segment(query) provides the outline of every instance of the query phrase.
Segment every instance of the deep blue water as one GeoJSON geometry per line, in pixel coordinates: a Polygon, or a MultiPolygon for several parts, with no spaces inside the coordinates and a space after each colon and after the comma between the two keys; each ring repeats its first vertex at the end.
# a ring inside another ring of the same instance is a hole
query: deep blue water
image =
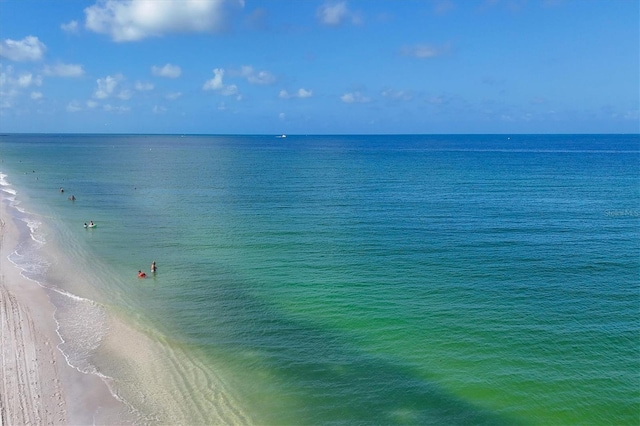
{"type": "Polygon", "coordinates": [[[71,362],[112,378],[118,395],[131,403],[141,421],[161,422],[283,424],[634,424],[640,423],[640,138],[636,135],[289,136],[286,140],[271,136],[69,135],[9,135],[0,137],[0,155],[6,202],[19,207],[14,214],[30,223],[43,248],[26,237],[20,262],[40,265],[34,273],[42,284],[96,303],[98,307],[56,295],[62,333],[71,362]],[[112,316],[145,335],[154,360],[118,355],[117,331],[107,325],[112,316]],[[139,268],[148,272],[151,260],[158,261],[159,272],[142,281],[135,277],[139,268]],[[162,386],[172,388],[171,403],[164,399],[162,386]],[[81,227],[89,219],[99,224],[95,230],[81,227]],[[162,380],[158,379],[152,364],[160,366],[162,380]]]}

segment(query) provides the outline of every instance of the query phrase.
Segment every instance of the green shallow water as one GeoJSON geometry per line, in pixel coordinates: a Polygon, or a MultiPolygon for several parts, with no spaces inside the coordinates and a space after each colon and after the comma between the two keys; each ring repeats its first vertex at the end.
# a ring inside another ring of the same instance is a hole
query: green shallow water
{"type": "MultiPolygon", "coordinates": [[[[66,290],[105,304],[108,313],[138,324],[172,355],[176,377],[188,372],[175,389],[193,402],[194,421],[206,422],[211,411],[227,409],[214,394],[213,377],[219,378],[244,415],[222,421],[275,424],[637,424],[640,420],[640,264],[639,141],[637,136],[333,136],[275,138],[271,136],[193,136],[19,135],[0,139],[1,171],[28,213],[37,214],[47,232],[47,244],[57,246],[83,268],[89,279],[66,290]],[[158,261],[159,272],[143,282],[134,277],[138,269],[147,270],[152,259],[158,261]],[[88,219],[99,224],[95,230],[81,229],[88,219]],[[71,204],[65,197],[72,192],[78,199],[71,204]]],[[[39,279],[55,281],[55,265],[39,279]]],[[[126,378],[110,375],[125,388],[126,378]]]]}

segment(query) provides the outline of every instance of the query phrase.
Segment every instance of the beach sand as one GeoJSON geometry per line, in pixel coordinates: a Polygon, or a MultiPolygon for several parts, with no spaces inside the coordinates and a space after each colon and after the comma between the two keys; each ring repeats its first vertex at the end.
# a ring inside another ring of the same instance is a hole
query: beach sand
{"type": "Polygon", "coordinates": [[[62,342],[56,331],[55,308],[50,301],[46,289],[22,276],[19,269],[8,260],[7,256],[15,250],[18,242],[17,228],[4,203],[0,203],[0,392],[0,426],[27,424],[50,425],[121,424],[126,423],[127,408],[111,394],[105,382],[97,376],[83,373],[68,365],[63,355],[56,347],[62,342]]]}
{"type": "MultiPolygon", "coordinates": [[[[24,277],[19,268],[8,259],[19,245],[21,223],[11,215],[12,207],[0,201],[0,375],[0,426],[31,424],[46,425],[129,425],[137,423],[150,424],[252,424],[246,412],[230,393],[222,380],[195,357],[185,354],[178,346],[164,345],[152,339],[137,327],[133,327],[112,315],[107,315],[108,331],[102,338],[99,349],[92,355],[91,362],[101,375],[82,372],[69,364],[62,350],[69,342],[63,343],[56,319],[56,306],[51,302],[60,297],[54,290],[24,277]],[[195,389],[191,388],[185,377],[197,384],[195,389]]],[[[62,257],[55,259],[57,271],[53,277],[55,281],[64,280],[71,287],[77,284],[78,271],[62,257]],[[67,271],[68,276],[60,276],[60,271],[67,271]]],[[[80,323],[91,318],[78,318],[80,323]]]]}

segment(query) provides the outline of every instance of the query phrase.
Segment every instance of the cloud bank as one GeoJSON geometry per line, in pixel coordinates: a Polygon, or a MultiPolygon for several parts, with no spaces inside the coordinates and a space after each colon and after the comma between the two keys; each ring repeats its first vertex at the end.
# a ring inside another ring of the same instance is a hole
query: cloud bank
{"type": "Polygon", "coordinates": [[[58,64],[45,66],[43,73],[48,76],[63,77],[79,77],[84,75],[84,70],[82,65],[75,64],[71,64],[57,63],[58,64]]]}
{"type": "Polygon", "coordinates": [[[246,78],[249,83],[259,85],[266,85],[274,83],[276,79],[270,72],[262,70],[263,71],[256,71],[253,67],[245,65],[240,68],[239,74],[241,77],[246,78]]]}
{"type": "Polygon", "coordinates": [[[285,90],[281,90],[279,93],[279,97],[283,99],[299,98],[301,99],[308,98],[312,97],[313,93],[313,91],[311,90],[307,90],[303,88],[299,88],[296,92],[292,93],[290,93],[285,90]]]}
{"type": "Polygon", "coordinates": [[[109,35],[116,42],[138,41],[150,37],[158,37],[169,33],[192,32],[217,32],[222,31],[226,28],[231,12],[244,6],[244,0],[128,0],[124,1],[112,0],[105,0],[85,9],[86,28],[97,33],[109,35]]]}
{"type": "Polygon", "coordinates": [[[36,36],[28,36],[21,40],[16,40],[8,39],[0,41],[0,57],[4,57],[12,61],[20,62],[27,61],[36,61],[41,60],[47,48],[36,36]]]}
{"type": "Polygon", "coordinates": [[[362,20],[359,14],[351,11],[345,1],[340,2],[329,2],[324,4],[317,9],[316,15],[318,19],[323,25],[334,26],[338,26],[349,20],[354,24],[360,24],[362,20]]]}
{"type": "Polygon", "coordinates": [[[170,64],[167,64],[161,67],[157,66],[152,66],[152,71],[153,75],[169,78],[178,78],[181,74],[181,68],[178,66],[170,64]]]}
{"type": "Polygon", "coordinates": [[[357,91],[356,92],[352,92],[343,94],[340,98],[343,103],[351,104],[356,103],[368,103],[372,101],[369,97],[365,96],[361,93],[357,91]]]}

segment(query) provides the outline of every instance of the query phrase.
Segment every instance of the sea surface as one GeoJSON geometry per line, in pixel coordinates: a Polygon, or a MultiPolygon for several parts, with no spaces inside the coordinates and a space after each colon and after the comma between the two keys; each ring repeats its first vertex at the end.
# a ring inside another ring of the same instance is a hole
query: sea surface
{"type": "Polygon", "coordinates": [[[7,260],[49,290],[63,342],[59,347],[72,367],[102,377],[138,424],[375,425],[515,425],[638,425],[640,421],[640,136],[632,135],[289,136],[123,135],[0,135],[0,198],[21,230],[21,243],[7,260]],[[153,275],[148,268],[155,259],[159,270],[153,275]],[[149,274],[139,280],[138,269],[149,274]],[[97,228],[83,228],[91,220],[97,228]]]}

